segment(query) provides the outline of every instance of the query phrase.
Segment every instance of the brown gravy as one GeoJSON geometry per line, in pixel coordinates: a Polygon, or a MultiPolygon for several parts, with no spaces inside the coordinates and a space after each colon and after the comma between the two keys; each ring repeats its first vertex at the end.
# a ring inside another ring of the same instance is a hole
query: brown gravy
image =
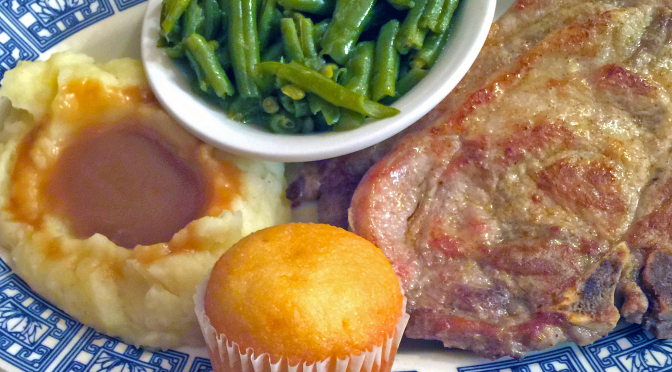
{"type": "Polygon", "coordinates": [[[99,232],[117,244],[127,248],[169,241],[174,234],[193,220],[201,216],[205,208],[205,187],[199,170],[176,155],[160,142],[160,135],[140,125],[94,133],[81,133],[76,140],[62,151],[46,190],[49,204],[57,214],[67,216],[74,234],[82,239],[99,232]]]}
{"type": "MultiPolygon", "coordinates": [[[[56,105],[57,111],[25,138],[19,149],[17,161],[12,177],[13,184],[10,207],[16,218],[37,227],[41,225],[45,214],[54,214],[66,219],[76,238],[87,238],[96,233],[102,234],[118,245],[128,248],[159,243],[169,243],[174,235],[192,221],[206,215],[214,216],[229,208],[232,201],[240,191],[240,170],[228,161],[217,161],[200,145],[190,149],[180,148],[159,130],[144,122],[145,116],[132,114],[142,105],[148,105],[148,94],[130,90],[104,88],[95,82],[86,81],[68,84],[66,95],[68,103],[56,105]],[[31,157],[30,152],[44,128],[57,117],[66,120],[68,126],[76,129],[75,133],[58,152],[58,157],[49,169],[39,169],[31,157]]],[[[180,244],[169,244],[161,250],[166,253],[194,249],[180,244]]]]}

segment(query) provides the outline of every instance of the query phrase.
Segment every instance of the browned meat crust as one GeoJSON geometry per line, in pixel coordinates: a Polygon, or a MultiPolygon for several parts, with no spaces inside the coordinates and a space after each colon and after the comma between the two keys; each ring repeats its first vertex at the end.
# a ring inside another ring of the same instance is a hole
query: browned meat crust
{"type": "Polygon", "coordinates": [[[518,1],[509,15],[497,24],[477,65],[452,98],[425,119],[429,126],[399,141],[393,150],[368,171],[353,196],[350,212],[351,228],[380,247],[390,260],[406,289],[411,320],[406,333],[409,337],[439,339],[447,346],[469,349],[488,357],[510,356],[521,357],[528,351],[545,348],[566,340],[587,344],[611,331],[620,317],[613,300],[616,292],[624,301],[621,312],[628,321],[641,322],[659,337],[672,337],[672,168],[669,159],[672,142],[672,10],[667,2],[618,3],[574,1],[518,1]],[[516,35],[514,47],[497,46],[509,39],[516,35]]]}

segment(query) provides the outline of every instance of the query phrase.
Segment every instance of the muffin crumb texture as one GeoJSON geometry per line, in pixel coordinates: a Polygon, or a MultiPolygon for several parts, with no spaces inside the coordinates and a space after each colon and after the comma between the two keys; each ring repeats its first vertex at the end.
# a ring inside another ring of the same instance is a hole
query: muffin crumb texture
{"type": "Polygon", "coordinates": [[[327,225],[294,223],[267,228],[242,239],[223,255],[214,267],[206,289],[204,302],[205,312],[216,331],[239,345],[241,350],[252,349],[257,356],[262,352],[270,354],[274,362],[285,356],[290,366],[300,362],[318,362],[330,357],[341,359],[370,350],[393,336],[403,312],[403,298],[398,280],[383,253],[366,240],[342,229],[327,225]]]}

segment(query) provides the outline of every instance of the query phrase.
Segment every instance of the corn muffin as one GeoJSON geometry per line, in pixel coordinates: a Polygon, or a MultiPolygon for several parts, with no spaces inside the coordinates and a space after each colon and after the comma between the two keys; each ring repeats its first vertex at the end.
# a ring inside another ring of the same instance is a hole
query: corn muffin
{"type": "Polygon", "coordinates": [[[328,225],[296,223],[267,228],[245,237],[225,253],[215,265],[207,282],[196,293],[196,311],[208,345],[213,368],[218,372],[250,370],[261,371],[273,365],[281,371],[300,364],[319,365],[325,371],[338,370],[347,364],[356,371],[389,371],[407,320],[400,284],[388,261],[376,247],[364,239],[342,229],[328,225]]]}

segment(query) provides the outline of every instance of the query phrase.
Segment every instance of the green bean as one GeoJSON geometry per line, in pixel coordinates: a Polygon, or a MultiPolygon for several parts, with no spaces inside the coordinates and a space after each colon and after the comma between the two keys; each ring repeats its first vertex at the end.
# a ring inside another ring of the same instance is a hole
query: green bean
{"type": "Polygon", "coordinates": [[[365,19],[373,7],[375,0],[338,0],[335,9],[332,20],[321,42],[322,52],[328,55],[340,64],[344,64],[352,48],[357,41],[363,29],[365,19]]]}
{"type": "MultiPolygon", "coordinates": [[[[192,91],[201,99],[206,102],[212,105],[217,106],[221,108],[228,109],[227,101],[228,103],[229,96],[222,97],[218,97],[214,92],[211,87],[206,87],[209,89],[206,91],[201,90],[200,81],[197,79],[189,79],[189,85],[192,91]]],[[[189,51],[185,52],[185,56],[189,51]]]]}
{"type": "Polygon", "coordinates": [[[326,19],[316,24],[314,24],[314,42],[313,40],[314,45],[321,45],[322,39],[324,36],[329,26],[330,20],[331,19],[326,19]]]}
{"type": "Polygon", "coordinates": [[[188,61],[192,71],[196,74],[196,86],[199,88],[194,90],[192,85],[193,90],[204,92],[209,92],[209,88],[204,71],[202,69],[199,65],[192,53],[187,49],[185,49],[185,55],[188,61]]]}
{"type": "Polygon", "coordinates": [[[375,118],[389,117],[395,115],[400,112],[395,108],[385,106],[370,100],[363,95],[351,91],[333,81],[317,72],[297,63],[286,64],[275,62],[263,62],[258,65],[259,71],[266,71],[274,74],[278,77],[286,80],[306,91],[314,93],[331,103],[337,106],[347,108],[375,118]]]}
{"type": "Polygon", "coordinates": [[[164,35],[169,35],[183,14],[186,10],[191,0],[166,0],[162,9],[162,19],[161,25],[164,35]]]}
{"type": "Polygon", "coordinates": [[[312,20],[298,13],[294,13],[294,19],[299,27],[299,39],[302,51],[305,58],[304,64],[314,70],[319,70],[325,63],[324,59],[319,56],[314,42],[315,36],[314,38],[315,29],[312,20]]]}
{"type": "Polygon", "coordinates": [[[269,47],[265,48],[261,56],[261,61],[279,61],[282,56],[284,49],[284,43],[280,40],[269,47]]]}
{"type": "Polygon", "coordinates": [[[157,41],[157,47],[162,48],[175,46],[181,43],[182,39],[182,24],[181,19],[175,24],[172,28],[171,32],[167,34],[160,32],[159,38],[157,41]]]}
{"type": "Polygon", "coordinates": [[[262,107],[264,111],[270,114],[274,114],[278,112],[280,108],[280,107],[276,98],[272,96],[270,96],[265,98],[262,102],[262,107]]]}
{"type": "Polygon", "coordinates": [[[301,99],[297,100],[283,93],[279,93],[279,101],[283,108],[285,110],[291,114],[296,117],[301,117],[306,116],[310,114],[310,108],[308,103],[306,99],[301,99]]]}
{"type": "Polygon", "coordinates": [[[200,33],[203,25],[204,17],[203,12],[201,8],[198,4],[197,0],[191,0],[184,15],[183,20],[183,26],[182,37],[183,39],[195,33],[200,33]]]}
{"type": "Polygon", "coordinates": [[[336,65],[335,64],[336,67],[332,70],[331,75],[331,79],[336,82],[338,82],[342,75],[343,76],[347,71],[348,70],[344,67],[339,67],[336,65]]]}
{"type": "Polygon", "coordinates": [[[286,9],[291,10],[301,11],[313,14],[324,15],[331,13],[334,10],[335,0],[278,0],[279,4],[286,9]]]}
{"type": "Polygon", "coordinates": [[[301,122],[302,126],[301,133],[310,133],[314,132],[315,128],[314,120],[310,117],[305,117],[301,122]]]}
{"type": "Polygon", "coordinates": [[[300,41],[304,56],[309,59],[314,59],[318,58],[317,51],[314,42],[314,33],[313,24],[311,20],[305,17],[301,16],[299,19],[300,41]]]}
{"type": "Polygon", "coordinates": [[[399,78],[396,84],[396,91],[395,96],[388,96],[382,99],[381,99],[380,103],[390,105],[402,96],[407,93],[425,77],[427,73],[427,70],[419,68],[412,68],[405,74],[399,78]]]}
{"type": "Polygon", "coordinates": [[[313,115],[314,127],[314,131],[317,132],[324,132],[333,130],[333,125],[331,125],[327,124],[326,120],[325,120],[323,115],[315,115],[314,117],[313,115]]]}
{"type": "Polygon", "coordinates": [[[220,26],[218,31],[216,34],[216,38],[219,43],[227,46],[228,40],[228,28],[229,24],[228,19],[229,19],[228,12],[228,7],[227,0],[218,0],[218,2],[220,13],[220,26]]]}
{"type": "Polygon", "coordinates": [[[280,112],[271,116],[269,123],[269,127],[273,133],[282,133],[286,134],[293,133],[297,133],[301,131],[302,125],[298,123],[298,121],[289,114],[285,112],[280,112]]]}
{"type": "Polygon", "coordinates": [[[257,21],[257,3],[253,0],[245,0],[243,3],[243,9],[245,17],[243,17],[243,34],[245,38],[246,48],[246,57],[248,61],[247,66],[249,75],[254,76],[254,71],[256,64],[260,62],[260,46],[258,37],[256,19],[257,21]]]}
{"type": "Polygon", "coordinates": [[[203,0],[203,5],[202,10],[204,18],[203,20],[202,33],[201,35],[207,40],[212,40],[216,33],[219,29],[221,21],[221,13],[218,4],[216,0],[203,0]]]}
{"type": "Polygon", "coordinates": [[[399,64],[398,75],[397,73],[398,78],[406,74],[411,68],[411,62],[415,55],[417,51],[413,51],[405,55],[400,55],[400,60],[399,64]]]}
{"type": "Polygon", "coordinates": [[[414,0],[387,0],[393,7],[400,10],[413,8],[412,7],[416,4],[414,0]]]}
{"type": "Polygon", "coordinates": [[[395,48],[395,38],[399,31],[400,26],[398,20],[391,20],[381,28],[376,46],[371,83],[371,97],[373,101],[377,101],[386,96],[395,96],[395,84],[397,77],[399,65],[399,56],[395,48]]]}
{"type": "Polygon", "coordinates": [[[261,104],[260,99],[256,98],[247,98],[237,94],[230,105],[228,110],[230,118],[233,120],[249,123],[252,118],[257,118],[264,117],[265,113],[261,104]]]}
{"type": "Polygon", "coordinates": [[[193,34],[185,38],[184,42],[193,59],[199,67],[204,73],[205,80],[214,90],[217,96],[221,97],[234,94],[234,90],[225,72],[222,68],[211,44],[208,44],[205,38],[198,34],[193,34]]]}
{"type": "Polygon", "coordinates": [[[459,0],[445,0],[443,7],[442,12],[436,27],[437,28],[432,30],[439,33],[445,32],[448,28],[452,19],[454,13],[458,5],[459,0]]]}
{"type": "Polygon", "coordinates": [[[302,99],[300,100],[294,100],[294,114],[297,118],[309,116],[311,113],[311,111],[309,103],[306,99],[302,99]]]}
{"type": "Polygon", "coordinates": [[[305,60],[294,21],[292,18],[282,18],[280,23],[280,27],[286,55],[290,61],[294,61],[302,63],[305,60]]]}
{"type": "Polygon", "coordinates": [[[266,113],[262,110],[252,111],[254,112],[247,116],[245,123],[253,124],[257,126],[263,126],[263,128],[269,128],[269,123],[271,119],[272,115],[266,113]]]}
{"type": "Polygon", "coordinates": [[[310,111],[315,115],[321,113],[328,125],[333,125],[338,121],[340,117],[340,109],[331,103],[327,101],[321,97],[315,94],[309,94],[307,98],[310,107],[310,111]]]}
{"type": "Polygon", "coordinates": [[[361,94],[370,98],[370,84],[372,73],[372,69],[375,51],[375,46],[374,42],[369,41],[359,43],[355,48],[351,57],[346,63],[346,72],[342,78],[344,87],[356,93],[361,94]]]}
{"type": "Polygon", "coordinates": [[[244,97],[258,97],[259,93],[258,88],[254,79],[254,66],[259,62],[260,58],[259,46],[256,23],[256,0],[229,0],[227,12],[229,18],[228,33],[228,38],[233,70],[235,76],[237,89],[240,95],[244,97]]]}
{"type": "Polygon", "coordinates": [[[432,30],[436,29],[437,25],[439,21],[443,6],[445,0],[429,0],[424,10],[419,22],[419,27],[426,29],[428,28],[432,30]]]}
{"type": "Polygon", "coordinates": [[[423,46],[414,56],[411,65],[414,68],[428,68],[432,67],[440,55],[450,34],[450,30],[448,30],[442,34],[431,33],[426,39],[423,46]]]}
{"type": "Polygon", "coordinates": [[[297,117],[309,115],[310,113],[309,105],[305,99],[296,100],[288,96],[283,93],[279,93],[279,101],[283,109],[290,113],[294,116],[297,117]]]}
{"type": "Polygon", "coordinates": [[[183,43],[179,43],[174,46],[170,47],[164,47],[163,49],[165,52],[170,58],[177,59],[182,57],[185,56],[185,49],[183,43]]]}
{"type": "Polygon", "coordinates": [[[423,43],[426,32],[426,30],[419,28],[418,23],[427,4],[428,0],[417,0],[415,6],[409,10],[399,29],[396,39],[395,44],[396,49],[402,54],[405,54],[409,52],[412,47],[417,49],[421,48],[423,43]]]}
{"type": "Polygon", "coordinates": [[[278,24],[281,17],[280,11],[276,8],[277,0],[263,0],[258,25],[258,31],[260,46],[260,50],[264,50],[269,43],[271,35],[271,31],[275,28],[273,27],[278,24]]]}
{"type": "MultiPolygon", "coordinates": [[[[259,71],[255,71],[256,84],[259,91],[261,95],[266,96],[273,93],[279,85],[276,78],[273,74],[265,73],[260,73],[259,71]]],[[[282,45],[280,45],[280,54],[282,50],[282,45]]],[[[267,61],[274,61],[274,59],[270,59],[267,61]]]]}
{"type": "Polygon", "coordinates": [[[427,70],[419,68],[412,68],[411,70],[399,79],[396,85],[396,96],[397,98],[407,93],[423,78],[427,75],[427,70]]]}
{"type": "Polygon", "coordinates": [[[231,58],[229,53],[229,49],[224,45],[220,45],[220,47],[215,49],[215,51],[219,60],[220,64],[224,70],[229,69],[231,66],[231,58]]]}
{"type": "MultiPolygon", "coordinates": [[[[223,19],[228,18],[228,0],[218,0],[218,4],[220,9],[220,14],[223,19]]],[[[227,30],[225,27],[223,30],[227,30]]]]}
{"type": "Polygon", "coordinates": [[[283,108],[290,113],[293,114],[296,112],[296,107],[292,98],[288,96],[283,93],[279,95],[279,99],[278,99],[283,108]]]}
{"type": "Polygon", "coordinates": [[[365,121],[366,117],[360,113],[349,110],[342,108],[338,122],[332,126],[334,131],[345,131],[354,129],[361,126],[365,121]]]}

